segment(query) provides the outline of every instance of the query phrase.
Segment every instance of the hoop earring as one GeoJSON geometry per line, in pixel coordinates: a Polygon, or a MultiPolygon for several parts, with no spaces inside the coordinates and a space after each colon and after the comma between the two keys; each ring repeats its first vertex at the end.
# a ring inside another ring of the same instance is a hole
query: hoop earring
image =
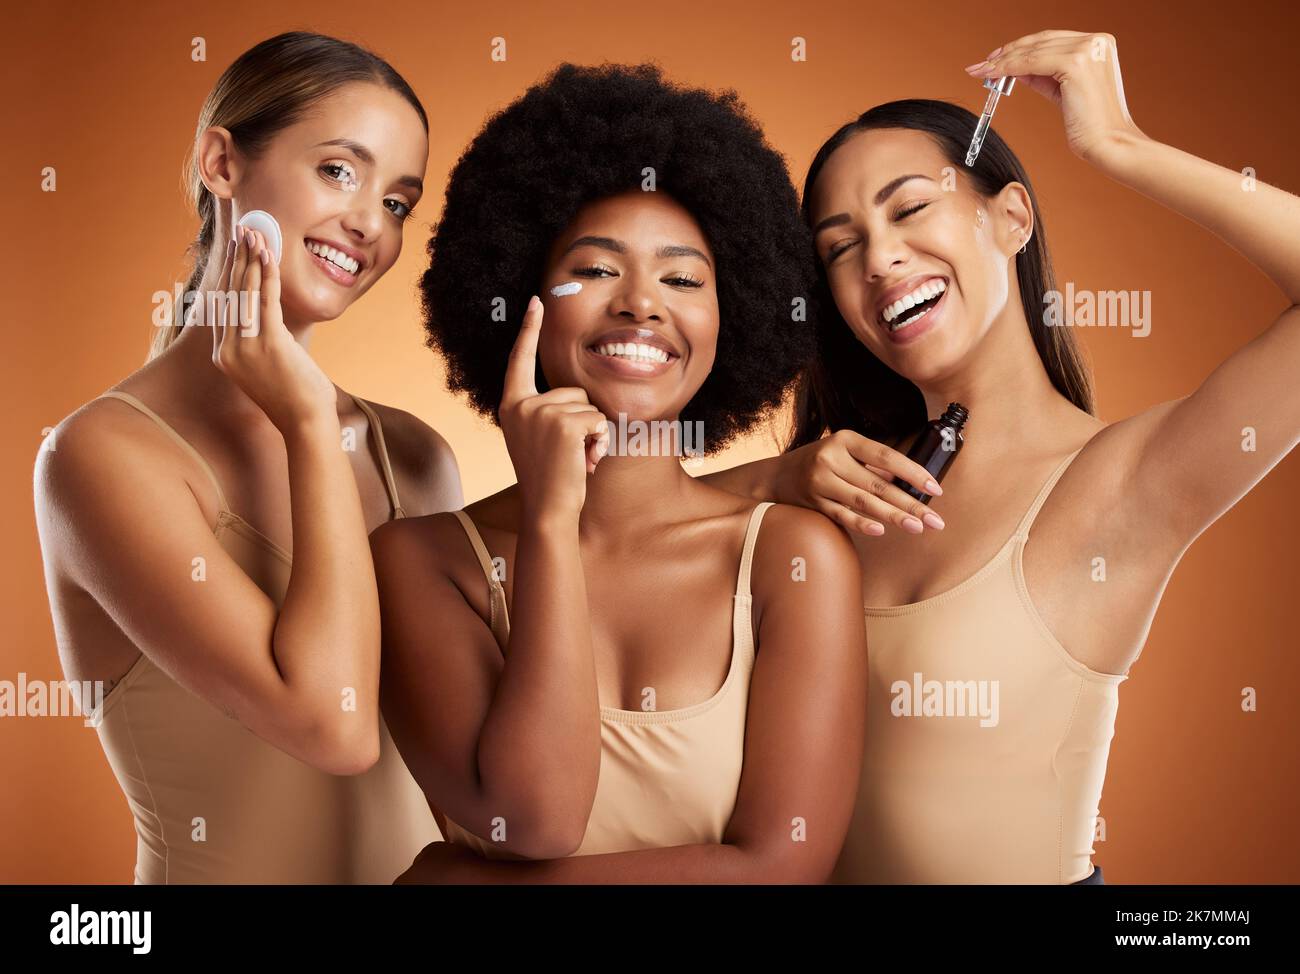
{"type": "Polygon", "coordinates": [[[1026,243],[1022,245],[1018,252],[1021,254],[1025,254],[1027,250],[1027,240],[1026,243]]]}

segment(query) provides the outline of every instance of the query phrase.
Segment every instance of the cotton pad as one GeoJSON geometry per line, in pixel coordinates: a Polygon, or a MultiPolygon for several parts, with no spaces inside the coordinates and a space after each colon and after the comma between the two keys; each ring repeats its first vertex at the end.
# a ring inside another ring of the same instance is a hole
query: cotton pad
{"type": "Polygon", "coordinates": [[[239,226],[245,227],[261,234],[269,247],[271,255],[278,266],[282,255],[282,234],[278,223],[272,215],[263,210],[250,210],[238,222],[239,226]]]}

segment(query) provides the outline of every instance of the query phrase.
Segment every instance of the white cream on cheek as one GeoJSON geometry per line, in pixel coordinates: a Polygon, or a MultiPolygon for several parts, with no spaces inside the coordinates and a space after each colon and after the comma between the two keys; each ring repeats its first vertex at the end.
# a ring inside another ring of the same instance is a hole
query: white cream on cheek
{"type": "Polygon", "coordinates": [[[582,287],[581,282],[569,282],[554,287],[550,289],[550,293],[554,296],[558,297],[572,295],[581,291],[582,287]]]}

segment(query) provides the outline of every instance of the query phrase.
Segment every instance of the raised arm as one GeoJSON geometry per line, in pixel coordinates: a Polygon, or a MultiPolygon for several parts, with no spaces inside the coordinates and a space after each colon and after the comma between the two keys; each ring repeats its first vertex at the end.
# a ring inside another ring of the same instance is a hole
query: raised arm
{"type": "Polygon", "coordinates": [[[488,860],[445,843],[431,844],[399,883],[823,883],[829,878],[849,825],[857,792],[864,743],[867,670],[859,562],[847,536],[819,514],[779,505],[767,511],[754,555],[753,598],[757,653],[749,691],[743,772],[734,810],[721,842],[529,862],[488,860]],[[806,581],[794,580],[795,558],[803,559],[806,581]]]}
{"type": "Polygon", "coordinates": [[[521,511],[515,555],[510,637],[504,660],[487,625],[461,592],[486,589],[480,568],[465,554],[472,571],[458,588],[448,567],[448,552],[470,552],[461,527],[446,515],[429,522],[435,541],[400,521],[381,526],[372,536],[383,613],[383,692],[385,716],[401,752],[432,805],[480,838],[496,841],[496,825],[506,825],[502,850],[529,857],[566,856],[580,845],[596,792],[600,761],[599,703],[578,527],[592,456],[584,445],[586,436],[605,433],[605,419],[577,388],[557,388],[539,396],[534,383],[536,349],[543,308],[531,303],[509,364],[500,412],[507,443],[518,476],[521,511]]]}
{"type": "Polygon", "coordinates": [[[1114,36],[1048,30],[1012,43],[975,75],[1016,75],[1061,107],[1072,149],[1112,178],[1204,226],[1251,261],[1279,287],[1287,305],[1264,331],[1228,358],[1190,395],[1149,409],[1102,432],[1096,443],[1122,472],[1123,503],[1115,505],[1116,529],[1139,545],[1176,555],[1243,496],[1300,440],[1300,304],[1300,198],[1147,137],[1133,122],[1126,108],[1114,36]]]}
{"type": "Polygon", "coordinates": [[[341,449],[335,387],[288,332],[280,316],[278,267],[260,261],[261,239],[241,243],[222,266],[222,288],[260,295],[258,329],[244,329],[251,322],[214,326],[214,362],[259,403],[285,439],[295,558],[280,609],[223,550],[185,477],[175,466],[176,448],[135,412],[121,419],[104,415],[107,403],[68,419],[55,430],[56,449],[42,450],[35,469],[36,512],[56,622],[64,599],[93,598],[130,640],[172,678],[278,748],[323,770],[343,775],[364,771],[378,759],[379,612],[363,514],[351,465],[341,449]]]}
{"type": "MultiPolygon", "coordinates": [[[[286,437],[296,553],[283,608],[278,608],[220,545],[185,476],[177,469],[175,445],[156,436],[148,420],[132,412],[120,418],[81,414],[55,429],[56,448],[41,450],[35,469],[36,514],[54,616],[59,620],[65,599],[92,598],[139,649],[176,681],[276,747],[313,766],[337,774],[359,773],[378,758],[378,613],[364,526],[353,473],[339,444],[339,427],[305,428],[286,437]]],[[[69,637],[56,623],[61,644],[69,637]]]]}

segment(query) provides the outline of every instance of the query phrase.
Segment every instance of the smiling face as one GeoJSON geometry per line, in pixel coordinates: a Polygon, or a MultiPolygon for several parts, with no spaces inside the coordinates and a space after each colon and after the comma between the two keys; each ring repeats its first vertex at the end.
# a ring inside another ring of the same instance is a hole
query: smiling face
{"type": "Polygon", "coordinates": [[[416,110],[400,94],[376,84],[353,82],[316,103],[307,117],[277,133],[263,154],[243,167],[234,193],[234,221],[253,208],[269,211],[279,222],[283,236],[281,304],[286,325],[335,319],[391,268],[401,251],[405,218],[420,197],[429,143],[416,110]]]}
{"type": "Polygon", "coordinates": [[[665,193],[633,190],[585,204],[550,247],[541,295],[545,310],[537,353],[549,385],[584,388],[591,402],[615,423],[619,413],[644,421],[676,418],[699,390],[713,366],[719,325],[714,256],[700,228],[688,211],[665,193]],[[580,283],[580,290],[561,287],[580,283]],[[560,286],[562,297],[551,293],[560,286]]]}
{"type": "Polygon", "coordinates": [[[856,134],[832,153],[808,194],[818,258],[824,267],[837,308],[861,343],[892,370],[921,386],[950,375],[963,364],[1005,312],[1020,310],[1013,257],[1033,225],[1027,197],[1021,184],[1010,184],[995,198],[982,197],[927,133],[908,129],[878,129],[856,134]]]}

